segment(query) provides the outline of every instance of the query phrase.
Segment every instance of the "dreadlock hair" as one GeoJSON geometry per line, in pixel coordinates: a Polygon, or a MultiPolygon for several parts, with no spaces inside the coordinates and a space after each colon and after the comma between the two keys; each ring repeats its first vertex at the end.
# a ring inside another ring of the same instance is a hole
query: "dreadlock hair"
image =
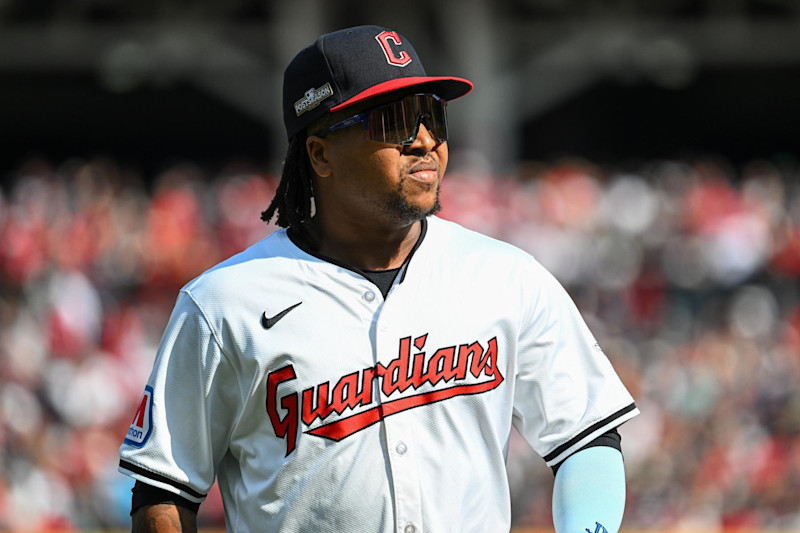
{"type": "Polygon", "coordinates": [[[306,153],[306,133],[299,133],[290,139],[282,171],[282,175],[274,197],[267,209],[261,213],[261,219],[266,222],[270,221],[277,211],[276,224],[281,227],[293,227],[297,229],[301,229],[310,223],[312,216],[312,207],[313,189],[310,165],[306,153]]]}

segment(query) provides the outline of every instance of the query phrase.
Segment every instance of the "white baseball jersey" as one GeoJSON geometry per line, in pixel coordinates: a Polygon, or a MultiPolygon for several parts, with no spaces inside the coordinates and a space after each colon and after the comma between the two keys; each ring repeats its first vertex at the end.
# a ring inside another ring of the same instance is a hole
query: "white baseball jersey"
{"type": "Polygon", "coordinates": [[[216,476],[223,499],[228,531],[508,532],[510,525],[510,501],[505,462],[512,423],[550,466],[639,412],[562,286],[533,257],[514,247],[431,216],[423,224],[423,235],[386,298],[361,274],[302,250],[282,229],[198,277],[182,289],[163,338],[145,394],[121,449],[120,471],[146,483],[175,492],[194,502],[203,501],[216,476]]]}

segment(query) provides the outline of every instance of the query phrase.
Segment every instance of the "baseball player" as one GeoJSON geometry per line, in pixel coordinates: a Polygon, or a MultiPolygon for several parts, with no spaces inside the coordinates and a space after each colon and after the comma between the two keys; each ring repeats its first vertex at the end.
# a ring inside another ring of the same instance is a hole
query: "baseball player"
{"type": "Polygon", "coordinates": [[[554,527],[560,532],[614,533],[621,523],[625,496],[624,473],[618,426],[638,413],[637,408],[563,288],[534,258],[518,249],[436,217],[439,189],[448,162],[446,104],[472,90],[472,83],[462,78],[428,76],[407,38],[383,27],[363,26],[325,34],[295,57],[284,73],[283,114],[290,143],[277,195],[261,217],[285,227],[189,282],[179,294],[143,396],[120,452],[120,471],[136,479],[132,507],[134,531],[195,531],[197,510],[216,478],[222,497],[228,531],[391,532],[507,532],[510,528],[510,501],[505,460],[512,423],[556,473],[553,500],[554,527]]]}

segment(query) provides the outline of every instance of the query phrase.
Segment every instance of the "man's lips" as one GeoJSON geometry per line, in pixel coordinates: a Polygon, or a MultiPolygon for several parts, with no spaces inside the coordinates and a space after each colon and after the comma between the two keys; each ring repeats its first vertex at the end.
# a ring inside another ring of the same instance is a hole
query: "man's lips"
{"type": "Polygon", "coordinates": [[[409,170],[409,176],[418,181],[429,183],[433,183],[438,181],[438,165],[433,162],[421,162],[412,166],[409,170]]]}

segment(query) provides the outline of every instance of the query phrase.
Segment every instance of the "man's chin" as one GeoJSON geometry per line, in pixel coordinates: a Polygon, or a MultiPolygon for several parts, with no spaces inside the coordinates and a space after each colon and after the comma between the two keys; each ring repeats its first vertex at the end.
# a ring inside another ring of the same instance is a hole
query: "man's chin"
{"type": "Polygon", "coordinates": [[[435,204],[431,207],[431,208],[427,210],[422,218],[423,218],[434,215],[440,212],[442,207],[437,197],[435,204]]]}
{"type": "Polygon", "coordinates": [[[399,220],[407,222],[414,222],[435,214],[441,210],[441,205],[437,196],[433,203],[428,203],[423,205],[417,204],[413,204],[402,199],[398,199],[399,201],[393,203],[388,207],[396,215],[399,220]]]}

